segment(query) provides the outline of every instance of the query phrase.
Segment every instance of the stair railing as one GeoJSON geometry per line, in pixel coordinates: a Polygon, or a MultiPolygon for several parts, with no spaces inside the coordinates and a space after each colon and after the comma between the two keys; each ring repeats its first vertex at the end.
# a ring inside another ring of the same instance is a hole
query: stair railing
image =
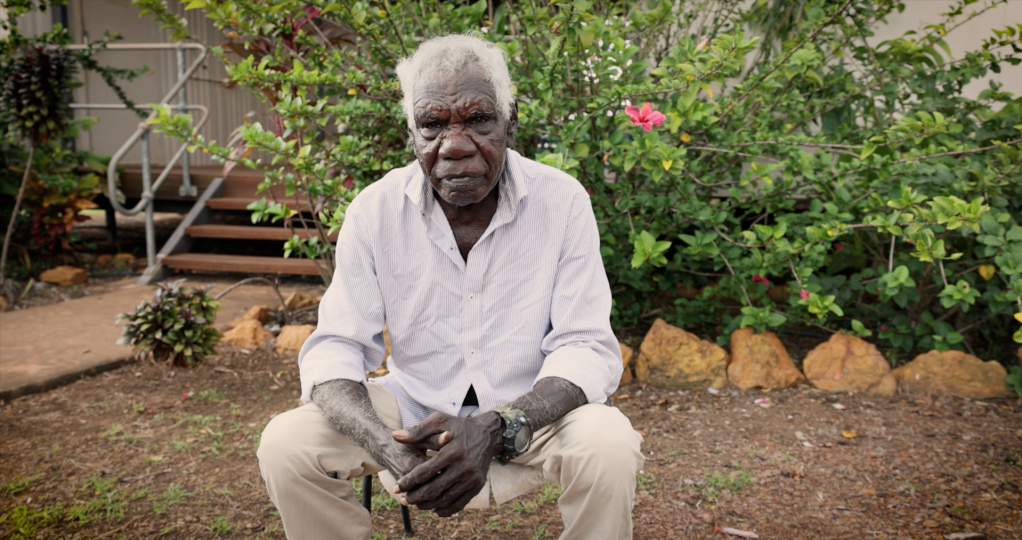
{"type": "MultiPolygon", "coordinates": [[[[127,215],[134,215],[145,211],[145,227],[147,267],[152,268],[156,263],[156,245],[153,209],[155,194],[179,160],[182,165],[182,184],[179,191],[182,196],[197,196],[197,189],[191,182],[187,149],[187,144],[183,143],[155,181],[152,183],[149,138],[151,127],[149,123],[158,113],[149,105],[135,105],[138,109],[153,110],[128,139],[113,155],[107,169],[107,196],[114,211],[127,215]],[[132,208],[126,208],[117,199],[117,166],[122,158],[141,140],[141,146],[143,190],[141,200],[132,208]]],[[[208,55],[208,50],[204,45],[196,43],[142,43],[138,44],[108,44],[104,50],[176,50],[178,80],[157,105],[167,105],[174,96],[178,96],[177,110],[182,113],[197,110],[202,112],[202,116],[195,125],[196,130],[200,129],[208,118],[209,112],[206,106],[187,103],[185,84],[194,74],[208,55]],[[185,69],[185,53],[188,49],[200,51],[195,60],[185,69]]],[[[125,104],[73,104],[72,109],[96,110],[127,109],[125,104]]],[[[87,45],[68,45],[67,49],[78,50],[85,49],[87,45]]]]}

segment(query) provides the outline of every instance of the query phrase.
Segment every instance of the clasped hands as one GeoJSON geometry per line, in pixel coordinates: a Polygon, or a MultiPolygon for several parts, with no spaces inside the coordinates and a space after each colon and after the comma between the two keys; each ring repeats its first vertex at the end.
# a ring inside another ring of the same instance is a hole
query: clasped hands
{"type": "Polygon", "coordinates": [[[391,432],[392,440],[382,442],[381,452],[385,466],[399,479],[394,492],[401,495],[401,502],[425,510],[433,510],[440,517],[448,517],[462,510],[485,485],[491,460],[502,451],[502,421],[496,413],[490,412],[469,418],[460,418],[437,412],[432,414],[421,423],[407,429],[391,432]],[[425,453],[429,450],[438,452],[431,457],[425,453]]]}

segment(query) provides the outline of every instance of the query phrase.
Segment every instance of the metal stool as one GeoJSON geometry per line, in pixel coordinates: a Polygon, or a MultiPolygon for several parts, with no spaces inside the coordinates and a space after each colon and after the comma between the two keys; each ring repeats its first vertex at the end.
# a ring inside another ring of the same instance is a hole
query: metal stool
{"type": "MultiPolygon", "coordinates": [[[[365,509],[371,513],[372,507],[372,475],[367,475],[362,478],[362,504],[365,509]]],[[[405,535],[409,536],[413,534],[410,517],[409,507],[400,504],[403,526],[405,535]]]]}

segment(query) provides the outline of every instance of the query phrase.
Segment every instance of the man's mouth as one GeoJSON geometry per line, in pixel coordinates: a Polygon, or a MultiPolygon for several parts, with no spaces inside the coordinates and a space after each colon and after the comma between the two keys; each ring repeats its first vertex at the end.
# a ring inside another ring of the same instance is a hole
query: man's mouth
{"type": "Polygon", "coordinates": [[[467,188],[473,186],[483,179],[483,175],[477,176],[453,176],[442,178],[441,182],[448,187],[456,189],[459,188],[467,188]]]}

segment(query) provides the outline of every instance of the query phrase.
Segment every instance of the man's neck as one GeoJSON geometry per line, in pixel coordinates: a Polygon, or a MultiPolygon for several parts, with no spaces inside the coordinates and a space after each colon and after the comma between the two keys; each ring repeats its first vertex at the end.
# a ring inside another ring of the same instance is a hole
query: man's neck
{"type": "Polygon", "coordinates": [[[502,176],[483,200],[469,205],[461,206],[450,204],[439,197],[435,190],[431,190],[436,200],[445,214],[463,259],[467,261],[469,253],[488,227],[498,207],[500,186],[501,182],[506,179],[502,176]]]}

